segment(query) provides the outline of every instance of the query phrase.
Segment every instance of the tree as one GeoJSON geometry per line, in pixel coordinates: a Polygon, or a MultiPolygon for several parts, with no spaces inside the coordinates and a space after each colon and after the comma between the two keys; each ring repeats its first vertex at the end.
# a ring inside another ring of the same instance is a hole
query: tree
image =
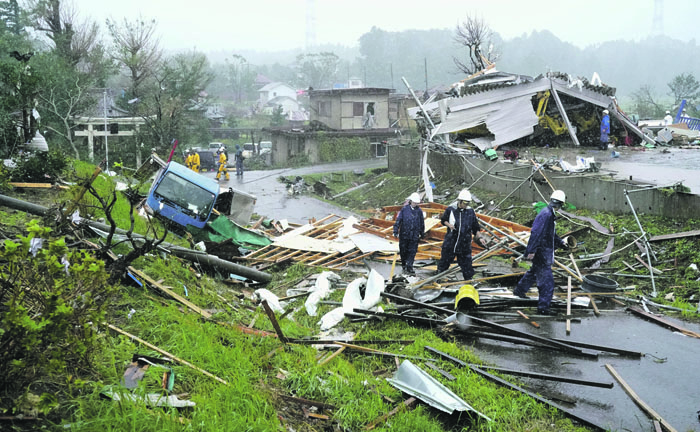
{"type": "Polygon", "coordinates": [[[684,99],[688,100],[697,98],[699,94],[700,84],[696,79],[692,73],[683,73],[676,76],[667,84],[670,90],[668,94],[674,98],[674,103],[677,105],[684,99]]]}
{"type": "Polygon", "coordinates": [[[213,78],[206,56],[198,52],[190,52],[176,55],[165,60],[157,69],[152,72],[153,84],[142,88],[142,95],[138,104],[134,106],[135,113],[141,116],[146,122],[146,130],[150,136],[152,142],[162,147],[175,138],[184,142],[188,140],[191,131],[196,130],[203,120],[204,106],[207,100],[207,95],[204,90],[213,78]]]}
{"type": "Polygon", "coordinates": [[[107,19],[107,26],[113,41],[112,58],[129,73],[130,85],[129,93],[132,98],[137,98],[141,96],[140,90],[142,84],[149,78],[153,77],[161,62],[162,52],[159,46],[159,41],[155,34],[156,28],[156,21],[152,19],[149,23],[141,18],[134,22],[130,22],[125,19],[121,25],[107,19]]]}
{"type": "Polygon", "coordinates": [[[339,59],[337,55],[331,52],[321,52],[319,53],[299,54],[296,59],[297,76],[298,84],[303,87],[324,88],[330,87],[335,79],[338,69],[339,59]]]}
{"type": "Polygon", "coordinates": [[[17,0],[10,0],[0,3],[0,33],[8,32],[15,35],[20,35],[23,29],[21,13],[21,10],[18,4],[17,0]]]}
{"type": "Polygon", "coordinates": [[[273,108],[271,120],[271,126],[280,126],[284,124],[285,120],[283,106],[279,105],[274,108],[273,108]]]}
{"type": "Polygon", "coordinates": [[[489,63],[495,62],[498,58],[498,54],[494,51],[492,42],[493,36],[493,32],[483,20],[470,15],[468,15],[464,21],[457,25],[456,30],[456,34],[454,40],[459,44],[468,48],[468,52],[467,61],[463,61],[456,57],[453,57],[454,64],[465,74],[471,75],[486,68],[489,63]],[[486,45],[486,50],[484,50],[484,45],[486,45]]]}
{"type": "Polygon", "coordinates": [[[642,85],[637,91],[632,94],[632,98],[635,110],[640,118],[662,118],[665,112],[664,108],[657,102],[650,85],[642,85]]]}
{"type": "Polygon", "coordinates": [[[87,61],[90,52],[99,46],[99,27],[95,22],[88,19],[80,20],[76,11],[68,4],[59,0],[28,0],[29,9],[36,29],[45,33],[54,45],[54,50],[58,56],[66,60],[69,64],[76,66],[82,61],[87,61]]]}
{"type": "Polygon", "coordinates": [[[234,54],[231,60],[227,59],[225,60],[227,67],[227,76],[228,84],[232,90],[234,95],[234,99],[237,103],[241,103],[244,99],[248,100],[248,94],[252,89],[255,78],[255,72],[250,70],[250,65],[243,55],[234,54]]]}
{"type": "Polygon", "coordinates": [[[94,105],[95,97],[90,91],[96,84],[99,77],[95,75],[81,73],[63,59],[52,53],[43,53],[37,56],[38,65],[44,72],[45,77],[41,90],[38,94],[38,108],[42,115],[42,124],[44,128],[52,132],[55,139],[53,142],[59,141],[68,146],[76,159],[80,159],[80,154],[73,137],[73,131],[76,126],[73,119],[94,105]]]}

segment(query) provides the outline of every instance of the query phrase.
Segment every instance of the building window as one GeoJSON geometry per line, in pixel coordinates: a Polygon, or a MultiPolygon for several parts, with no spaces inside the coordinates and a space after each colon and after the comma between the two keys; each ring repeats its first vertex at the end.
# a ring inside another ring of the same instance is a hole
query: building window
{"type": "Polygon", "coordinates": [[[362,117],[364,114],[364,103],[362,102],[353,102],[353,116],[356,117],[362,117]]]}
{"type": "Polygon", "coordinates": [[[318,113],[320,117],[330,117],[331,115],[331,105],[329,101],[319,101],[318,104],[318,113]]]}

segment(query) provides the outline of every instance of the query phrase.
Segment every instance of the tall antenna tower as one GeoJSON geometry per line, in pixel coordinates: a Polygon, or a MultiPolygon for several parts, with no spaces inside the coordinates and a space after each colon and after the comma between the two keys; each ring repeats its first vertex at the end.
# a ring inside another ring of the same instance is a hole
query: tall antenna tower
{"type": "Polygon", "coordinates": [[[305,50],[309,51],[316,47],[316,0],[306,0],[306,21],[305,44],[305,50]]]}
{"type": "Polygon", "coordinates": [[[663,22],[663,0],[654,0],[654,8],[652,28],[652,35],[664,35],[663,22]]]}

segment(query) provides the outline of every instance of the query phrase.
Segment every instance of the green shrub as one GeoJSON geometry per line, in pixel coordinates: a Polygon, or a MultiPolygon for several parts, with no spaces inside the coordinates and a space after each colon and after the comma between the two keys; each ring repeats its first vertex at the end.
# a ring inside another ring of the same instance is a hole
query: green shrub
{"type": "Polygon", "coordinates": [[[319,158],[321,162],[333,162],[349,160],[369,159],[371,156],[371,147],[369,141],[363,138],[329,137],[319,133],[319,158]]]}
{"type": "Polygon", "coordinates": [[[43,153],[29,156],[22,156],[14,159],[16,167],[10,171],[10,180],[18,182],[34,182],[43,183],[54,182],[61,177],[69,165],[69,159],[62,152],[53,150],[47,153],[43,153]]]}
{"type": "Polygon", "coordinates": [[[105,285],[108,275],[104,269],[104,263],[84,251],[68,248],[63,238],[49,239],[50,228],[41,227],[36,219],[27,224],[28,235],[17,242],[5,239],[0,256],[0,372],[6,383],[11,383],[9,390],[21,391],[30,383],[39,381],[47,383],[59,375],[86,369],[97,346],[95,327],[103,320],[105,310],[104,306],[110,294],[110,288],[105,285]],[[37,249],[36,244],[42,241],[43,245],[37,249]]]}

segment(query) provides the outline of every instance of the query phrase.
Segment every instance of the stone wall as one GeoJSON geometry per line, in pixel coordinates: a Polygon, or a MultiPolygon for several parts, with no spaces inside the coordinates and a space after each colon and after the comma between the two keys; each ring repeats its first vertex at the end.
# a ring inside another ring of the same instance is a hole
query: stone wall
{"type": "MultiPolygon", "coordinates": [[[[637,183],[625,181],[606,179],[596,174],[579,174],[569,175],[545,170],[546,179],[538,173],[533,177],[532,181],[525,181],[532,171],[532,165],[520,165],[499,161],[489,161],[480,156],[474,157],[429,153],[428,164],[435,175],[461,180],[470,186],[476,181],[475,187],[503,194],[504,198],[508,195],[527,202],[548,200],[552,190],[547,183],[547,178],[556,189],[564,190],[568,201],[577,207],[617,214],[632,213],[625,194],[626,189],[637,213],[683,219],[700,218],[700,195],[676,193],[670,195],[658,190],[633,191],[646,187],[637,183]]],[[[397,146],[390,146],[388,152],[388,170],[398,176],[420,176],[420,154],[416,148],[397,146]]],[[[440,185],[436,185],[439,191],[440,185]]]]}

